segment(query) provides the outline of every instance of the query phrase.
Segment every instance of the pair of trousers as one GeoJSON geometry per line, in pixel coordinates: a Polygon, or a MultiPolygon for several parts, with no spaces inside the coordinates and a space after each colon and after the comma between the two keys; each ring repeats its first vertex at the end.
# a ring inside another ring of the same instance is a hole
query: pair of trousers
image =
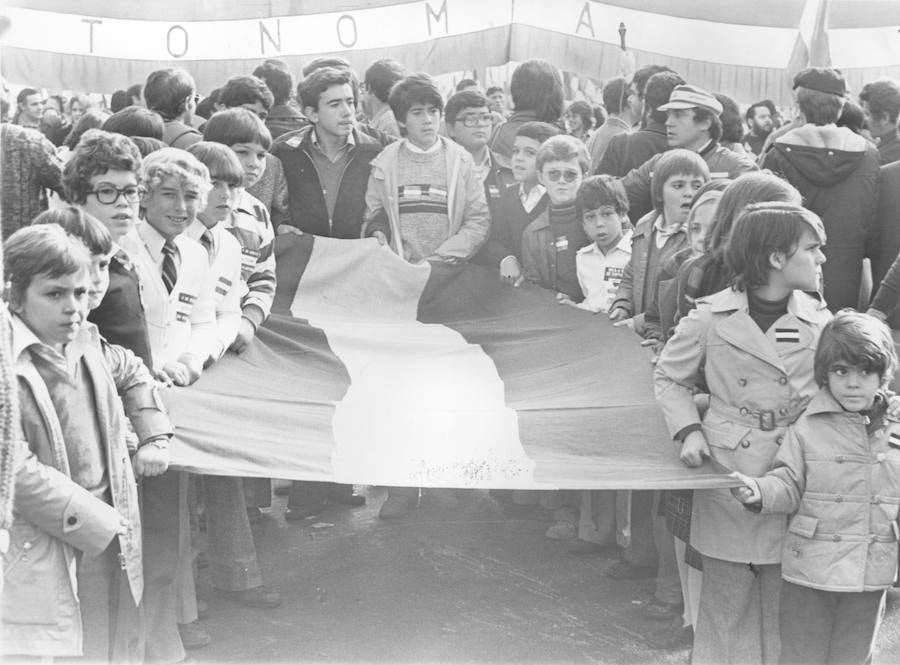
{"type": "Polygon", "coordinates": [[[625,552],[625,559],[635,565],[657,568],[658,556],[653,534],[654,490],[631,490],[631,517],[630,515],[631,536],[629,544],[625,552]]]}
{"type": "Polygon", "coordinates": [[[81,660],[92,663],[142,663],[144,654],[144,647],[140,611],[131,594],[127,577],[121,567],[118,558],[119,550],[117,538],[103,552],[95,557],[78,552],[76,570],[79,605],[83,629],[83,655],[81,660]]]}
{"type": "MultiPolygon", "coordinates": [[[[185,610],[179,604],[179,598],[195,599],[191,554],[191,542],[187,500],[188,486],[186,472],[170,470],[159,476],[143,478],[141,482],[144,580],[145,584],[142,604],[144,609],[146,646],[145,659],[147,663],[162,664],[176,663],[184,660],[185,654],[177,627],[179,611],[185,610]]],[[[196,606],[192,617],[188,621],[196,620],[196,606]]]]}
{"type": "Polygon", "coordinates": [[[613,545],[618,542],[617,531],[617,492],[613,490],[586,490],[581,492],[581,498],[578,527],[578,539],[602,545],[613,545]]]}
{"type": "Polygon", "coordinates": [[[687,563],[685,559],[687,543],[674,536],[674,545],[684,604],[683,622],[685,626],[696,626],[698,622],[699,603],[702,586],[703,573],[687,563]]]}
{"type": "Polygon", "coordinates": [[[805,665],[810,662],[825,665],[862,665],[871,663],[876,635],[884,613],[886,595],[884,590],[863,592],[838,592],[815,589],[783,581],[781,591],[781,617],[780,621],[782,648],[780,663],[784,665],[805,665]]]}
{"type": "Polygon", "coordinates": [[[244,487],[245,480],[241,478],[205,475],[203,481],[206,520],[207,547],[212,587],[225,590],[240,591],[258,587],[263,583],[252,533],[246,510],[244,487]]]}
{"type": "Polygon", "coordinates": [[[779,625],[779,597],[781,586],[781,564],[759,564],[726,561],[703,555],[703,581],[700,596],[700,604],[691,665],[777,665],[781,649],[779,625]]]}

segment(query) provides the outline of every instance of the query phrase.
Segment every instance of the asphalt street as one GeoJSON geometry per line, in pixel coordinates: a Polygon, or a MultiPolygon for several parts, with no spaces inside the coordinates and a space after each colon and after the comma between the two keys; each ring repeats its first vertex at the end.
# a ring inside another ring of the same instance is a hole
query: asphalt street
{"type": "MultiPolygon", "coordinates": [[[[410,516],[387,523],[376,516],[386,490],[367,487],[368,504],[360,508],[331,507],[302,523],[286,523],[283,518],[285,499],[276,497],[271,511],[253,529],[266,583],[280,590],[283,606],[269,610],[248,609],[210,593],[206,571],[200,569],[199,592],[210,604],[210,616],[205,623],[213,639],[209,646],[189,653],[198,663],[505,663],[688,664],[689,650],[655,651],[644,645],[644,636],[662,624],[642,618],[641,609],[653,593],[653,580],[615,581],[603,574],[613,559],[570,554],[568,542],[544,538],[547,522],[529,517],[509,519],[486,490],[464,492],[459,508],[448,510],[424,502],[410,516]]],[[[893,596],[879,638],[876,664],[900,663],[900,594],[893,596]]]]}

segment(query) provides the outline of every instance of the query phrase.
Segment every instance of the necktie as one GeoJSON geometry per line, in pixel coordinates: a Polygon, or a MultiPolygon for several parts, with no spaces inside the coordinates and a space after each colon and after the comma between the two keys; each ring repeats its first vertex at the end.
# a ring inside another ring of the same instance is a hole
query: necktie
{"type": "Polygon", "coordinates": [[[175,258],[177,252],[177,248],[172,240],[166,240],[162,250],[164,256],[162,264],[162,280],[168,293],[171,293],[177,280],[177,268],[175,258]]]}
{"type": "Polygon", "coordinates": [[[208,255],[211,264],[214,257],[213,256],[213,240],[211,231],[207,229],[200,237],[199,241],[206,251],[208,255]]]}

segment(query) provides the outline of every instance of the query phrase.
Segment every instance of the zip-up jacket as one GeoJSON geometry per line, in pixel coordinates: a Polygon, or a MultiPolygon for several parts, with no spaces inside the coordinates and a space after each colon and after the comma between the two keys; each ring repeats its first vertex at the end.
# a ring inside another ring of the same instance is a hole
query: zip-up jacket
{"type": "Polygon", "coordinates": [[[311,156],[311,134],[315,127],[311,125],[283,135],[274,144],[271,151],[283,164],[288,187],[290,218],[288,223],[306,233],[342,239],[359,239],[365,211],[365,195],[371,160],[383,149],[380,142],[354,129],[353,133],[355,142],[342,175],[333,214],[330,218],[318,173],[311,156]]]}
{"type": "MultiPolygon", "coordinates": [[[[435,258],[446,262],[455,263],[468,260],[474,256],[486,239],[490,229],[490,216],[486,200],[484,183],[474,176],[472,156],[464,148],[444,137],[440,137],[446,157],[447,185],[447,201],[449,224],[449,237],[435,250],[435,258]]],[[[366,237],[373,235],[376,230],[382,231],[388,238],[394,251],[400,256],[405,256],[400,235],[400,214],[397,193],[398,156],[404,141],[398,141],[386,147],[373,163],[365,199],[366,205],[366,237]]]]}

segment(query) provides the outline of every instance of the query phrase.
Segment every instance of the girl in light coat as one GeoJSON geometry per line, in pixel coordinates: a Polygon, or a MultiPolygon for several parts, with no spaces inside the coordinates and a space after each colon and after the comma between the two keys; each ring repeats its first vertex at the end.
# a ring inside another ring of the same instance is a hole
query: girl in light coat
{"type": "MultiPolygon", "coordinates": [[[[750,475],[765,474],[784,438],[786,427],[797,418],[817,390],[813,375],[813,355],[821,330],[831,317],[821,300],[804,292],[818,291],[824,233],[820,218],[795,204],[754,204],[736,221],[725,257],[735,276],[734,286],[699,301],[696,309],[683,319],[664,348],[655,369],[656,395],[674,439],[682,444],[681,459],[688,466],[698,467],[709,457],[715,464],[750,475]],[[694,400],[695,392],[709,392],[710,406],[702,421],[694,400]]],[[[728,664],[775,663],[779,658],[778,619],[781,549],[786,526],[785,516],[752,514],[734,501],[728,490],[695,491],[690,541],[703,556],[704,575],[692,663],[728,664]]]]}

